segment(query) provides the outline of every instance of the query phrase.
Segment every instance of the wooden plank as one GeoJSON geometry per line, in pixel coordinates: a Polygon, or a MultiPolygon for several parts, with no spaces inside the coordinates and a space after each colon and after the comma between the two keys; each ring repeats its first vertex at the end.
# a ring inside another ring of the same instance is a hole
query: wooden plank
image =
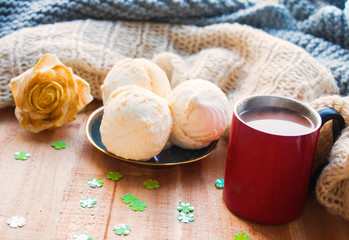
{"type": "Polygon", "coordinates": [[[217,148],[209,157],[193,163],[176,166],[158,167],[127,163],[108,156],[96,149],[90,144],[85,135],[85,126],[88,116],[102,103],[93,101],[84,112],[78,114],[77,120],[57,129],[35,134],[21,128],[14,115],[14,108],[0,109],[0,174],[1,180],[0,197],[0,239],[10,240],[15,239],[58,239],[73,239],[74,234],[87,232],[95,239],[122,239],[113,232],[113,226],[119,223],[125,223],[131,226],[131,233],[126,239],[232,239],[235,232],[247,232],[254,239],[349,239],[349,223],[341,218],[330,214],[318,203],[313,195],[309,194],[304,212],[297,220],[281,225],[264,225],[251,222],[238,217],[228,210],[222,199],[222,190],[215,187],[215,180],[224,176],[227,141],[220,140],[217,148]],[[177,208],[179,201],[192,203],[195,208],[194,213],[195,221],[187,224],[181,223],[177,220],[177,208]],[[122,202],[121,195],[131,193],[148,204],[146,210],[142,212],[131,210],[130,206],[122,202]],[[26,226],[13,230],[6,224],[6,220],[15,214],[27,218],[26,226]],[[86,181],[94,177],[105,179],[105,185],[101,188],[95,189],[88,186],[86,181]],[[141,183],[148,178],[159,180],[160,188],[148,191],[141,183]],[[90,196],[97,200],[97,204],[89,209],[80,207],[79,200],[90,196]],[[124,177],[116,182],[106,179],[107,171],[120,171],[124,177]],[[31,156],[27,161],[14,160],[15,151],[27,151],[31,156]],[[57,140],[67,142],[68,148],[61,150],[56,150],[49,145],[57,140]]]}

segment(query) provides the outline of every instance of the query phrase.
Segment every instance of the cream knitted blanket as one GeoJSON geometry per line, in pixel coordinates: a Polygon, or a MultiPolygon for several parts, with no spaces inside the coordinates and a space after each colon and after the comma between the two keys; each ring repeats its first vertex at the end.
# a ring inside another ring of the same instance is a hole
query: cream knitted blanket
{"type": "MultiPolygon", "coordinates": [[[[40,56],[47,52],[55,53],[65,64],[73,69],[74,73],[90,82],[92,94],[97,100],[102,98],[100,87],[107,73],[118,60],[127,57],[142,57],[151,59],[166,71],[173,87],[188,79],[201,78],[214,82],[226,93],[232,106],[238,99],[253,94],[272,94],[286,96],[310,103],[314,106],[331,105],[343,114],[347,124],[349,120],[348,99],[337,96],[338,90],[330,71],[320,64],[302,49],[290,43],[250,27],[237,24],[220,24],[203,27],[149,23],[100,21],[90,20],[79,20],[75,21],[59,23],[23,29],[0,39],[0,107],[15,105],[8,86],[9,80],[30,68],[40,56]]],[[[336,143],[329,156],[330,147],[329,125],[322,130],[319,144],[322,151],[318,151],[314,166],[330,158],[330,163],[322,173],[316,188],[317,198],[327,209],[349,220],[349,172],[348,147],[349,129],[345,129],[341,137],[336,143]]]]}

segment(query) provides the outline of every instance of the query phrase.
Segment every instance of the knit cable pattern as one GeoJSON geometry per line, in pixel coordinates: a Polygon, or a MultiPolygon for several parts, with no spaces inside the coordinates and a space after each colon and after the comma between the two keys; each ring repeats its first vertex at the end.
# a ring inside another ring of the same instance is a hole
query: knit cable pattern
{"type": "Polygon", "coordinates": [[[202,26],[220,23],[240,23],[262,29],[273,35],[289,41],[303,48],[324,65],[331,70],[340,89],[340,94],[345,95],[349,94],[348,83],[349,79],[348,72],[349,26],[349,1],[341,0],[332,1],[328,0],[320,0],[316,1],[310,0],[215,0],[135,0],[123,1],[101,0],[24,0],[20,1],[14,0],[0,0],[0,38],[20,29],[39,25],[79,19],[124,20],[184,24],[202,26]]]}
{"type": "Polygon", "coordinates": [[[165,70],[171,81],[173,88],[182,81],[195,78],[201,78],[214,82],[228,95],[232,102],[247,95],[260,93],[284,95],[309,102],[325,94],[337,94],[337,87],[330,71],[320,64],[305,51],[297,46],[250,27],[237,24],[220,24],[203,27],[163,24],[132,22],[116,22],[89,20],[76,20],[24,29],[0,39],[0,63],[2,67],[0,73],[0,106],[13,105],[13,100],[10,96],[10,91],[8,86],[10,79],[32,67],[34,63],[43,53],[50,52],[55,54],[61,59],[63,63],[72,68],[75,74],[85,79],[90,83],[92,94],[96,99],[101,99],[101,92],[100,87],[107,73],[118,60],[127,57],[138,57],[151,58],[165,70]]]}

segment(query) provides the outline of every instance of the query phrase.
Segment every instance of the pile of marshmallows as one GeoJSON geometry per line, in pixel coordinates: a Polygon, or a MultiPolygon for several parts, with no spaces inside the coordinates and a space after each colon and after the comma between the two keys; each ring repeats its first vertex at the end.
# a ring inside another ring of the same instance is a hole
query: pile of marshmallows
{"type": "Polygon", "coordinates": [[[183,81],[172,90],[166,73],[157,65],[151,61],[143,58],[126,58],[116,63],[107,75],[101,87],[105,109],[100,128],[101,138],[108,151],[122,158],[143,161],[148,160],[161,152],[170,143],[185,149],[199,149],[207,146],[213,141],[219,139],[229,125],[231,111],[227,97],[216,85],[206,80],[196,79],[183,81]]]}

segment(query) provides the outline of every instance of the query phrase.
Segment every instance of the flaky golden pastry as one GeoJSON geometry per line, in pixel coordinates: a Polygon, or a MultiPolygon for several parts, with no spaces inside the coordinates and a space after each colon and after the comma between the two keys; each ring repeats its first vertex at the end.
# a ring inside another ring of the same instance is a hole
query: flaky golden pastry
{"type": "Polygon", "coordinates": [[[86,81],[73,74],[72,69],[66,66],[60,61],[56,55],[48,53],[41,57],[35,66],[16,77],[11,79],[10,86],[16,105],[15,114],[21,125],[23,127],[35,133],[44,130],[62,126],[66,123],[76,119],[76,114],[90,102],[94,99],[90,93],[90,86],[86,81]]]}

